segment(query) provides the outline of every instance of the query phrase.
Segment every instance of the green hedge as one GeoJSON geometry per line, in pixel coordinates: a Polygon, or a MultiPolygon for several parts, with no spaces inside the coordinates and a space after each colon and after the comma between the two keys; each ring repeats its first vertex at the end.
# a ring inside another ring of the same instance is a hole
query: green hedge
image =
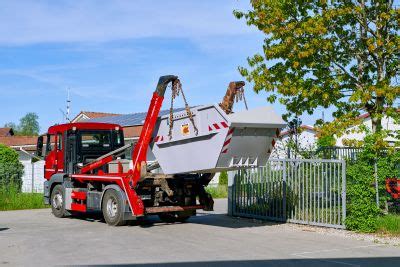
{"type": "Polygon", "coordinates": [[[398,205],[397,201],[392,199],[390,195],[386,192],[385,181],[387,177],[399,177],[400,151],[388,148],[376,148],[377,137],[372,135],[368,135],[365,139],[364,148],[362,152],[357,156],[357,160],[353,162],[347,162],[347,211],[346,226],[349,230],[353,230],[363,232],[373,232],[377,230],[378,226],[378,218],[384,209],[386,201],[390,201],[398,205]],[[379,209],[376,203],[375,172],[374,167],[376,161],[377,166],[379,203],[379,209]]]}
{"type": "Polygon", "coordinates": [[[11,185],[16,188],[20,192],[22,184],[23,166],[18,158],[18,153],[14,150],[4,145],[0,144],[0,188],[7,188],[11,185]]]}
{"type": "Polygon", "coordinates": [[[372,166],[367,162],[360,160],[347,167],[347,215],[345,224],[346,224],[347,229],[363,232],[374,232],[377,228],[377,218],[380,210],[377,208],[375,198],[376,194],[374,185],[373,164],[372,166]]]}

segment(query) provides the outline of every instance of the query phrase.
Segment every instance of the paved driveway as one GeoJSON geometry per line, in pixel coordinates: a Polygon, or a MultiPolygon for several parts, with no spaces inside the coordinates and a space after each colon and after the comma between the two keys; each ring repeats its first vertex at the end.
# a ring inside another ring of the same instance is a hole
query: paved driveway
{"type": "Polygon", "coordinates": [[[97,264],[114,265],[137,264],[141,266],[185,266],[189,263],[195,266],[304,266],[400,266],[400,248],[366,241],[361,241],[341,236],[327,236],[321,233],[306,231],[299,227],[226,217],[226,200],[217,200],[216,211],[212,213],[202,213],[183,224],[163,224],[155,217],[134,225],[119,227],[111,227],[95,218],[89,219],[66,218],[60,219],[53,217],[49,209],[0,212],[0,265],[88,265],[97,264]]]}

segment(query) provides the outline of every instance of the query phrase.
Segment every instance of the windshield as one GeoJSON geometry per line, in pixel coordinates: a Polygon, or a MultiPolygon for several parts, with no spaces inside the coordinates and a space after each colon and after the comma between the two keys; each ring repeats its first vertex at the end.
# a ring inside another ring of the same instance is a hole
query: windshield
{"type": "Polygon", "coordinates": [[[81,141],[82,148],[98,148],[103,147],[107,148],[111,146],[111,132],[107,131],[109,132],[104,132],[86,133],[82,133],[81,137],[82,143],[81,141]]]}

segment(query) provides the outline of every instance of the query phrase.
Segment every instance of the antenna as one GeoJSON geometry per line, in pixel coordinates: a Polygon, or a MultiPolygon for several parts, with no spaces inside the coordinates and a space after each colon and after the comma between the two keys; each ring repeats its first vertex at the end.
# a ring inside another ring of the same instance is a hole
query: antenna
{"type": "Polygon", "coordinates": [[[67,88],[67,101],[66,112],[66,116],[65,114],[66,121],[71,122],[69,117],[70,113],[70,102],[71,104],[70,95],[70,88],[67,88]]]}
{"type": "Polygon", "coordinates": [[[66,115],[64,111],[60,108],[59,110],[62,114],[62,121],[64,121],[66,119],[66,115]]]}

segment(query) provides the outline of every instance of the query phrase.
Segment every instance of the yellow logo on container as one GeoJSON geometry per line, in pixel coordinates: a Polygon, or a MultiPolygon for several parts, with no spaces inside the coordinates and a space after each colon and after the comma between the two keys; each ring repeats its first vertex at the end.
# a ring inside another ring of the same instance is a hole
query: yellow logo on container
{"type": "Polygon", "coordinates": [[[189,124],[184,124],[182,125],[181,126],[181,131],[182,135],[186,136],[190,134],[189,124]]]}

